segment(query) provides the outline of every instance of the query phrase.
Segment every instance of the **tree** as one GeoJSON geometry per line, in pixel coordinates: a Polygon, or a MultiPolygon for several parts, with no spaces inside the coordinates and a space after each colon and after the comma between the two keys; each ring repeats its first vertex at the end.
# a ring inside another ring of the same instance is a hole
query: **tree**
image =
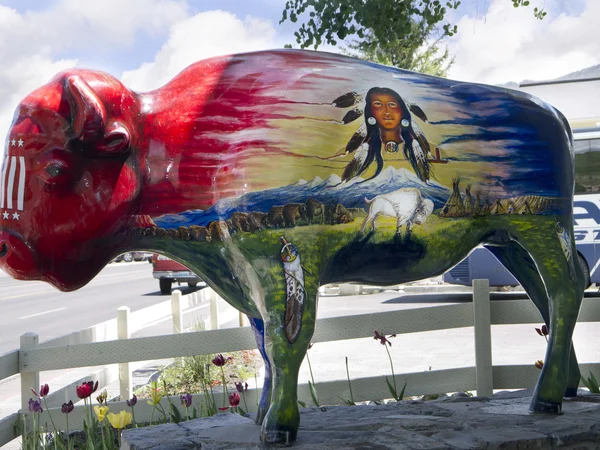
{"type": "MultiPolygon", "coordinates": [[[[363,40],[370,32],[382,47],[396,43],[398,39],[411,33],[413,22],[422,20],[431,26],[437,26],[443,22],[449,9],[458,9],[461,4],[460,0],[287,0],[280,24],[287,20],[296,23],[299,17],[308,12],[308,21],[302,24],[295,33],[296,41],[303,49],[312,46],[316,49],[324,42],[334,45],[350,36],[356,35],[363,40]]],[[[457,26],[447,22],[441,26],[443,36],[452,36],[457,32],[457,26]]],[[[530,7],[530,0],[505,0],[511,2],[516,7],[530,7]]],[[[547,14],[542,8],[534,7],[534,16],[540,20],[547,14]]]]}
{"type": "Polygon", "coordinates": [[[387,65],[441,77],[445,77],[455,58],[450,58],[447,47],[442,53],[439,46],[442,38],[432,39],[432,35],[435,31],[435,27],[423,20],[411,22],[411,32],[382,46],[370,29],[361,41],[356,40],[347,46],[351,51],[343,51],[349,55],[387,65]]]}

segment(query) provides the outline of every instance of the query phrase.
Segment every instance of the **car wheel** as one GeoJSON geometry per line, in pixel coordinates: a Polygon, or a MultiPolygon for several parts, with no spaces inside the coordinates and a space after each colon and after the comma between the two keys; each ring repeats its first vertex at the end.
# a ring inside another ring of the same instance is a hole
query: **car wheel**
{"type": "Polygon", "coordinates": [[[130,253],[126,253],[122,255],[122,260],[126,262],[132,262],[133,260],[133,255],[130,253]]]}
{"type": "Polygon", "coordinates": [[[161,294],[165,295],[171,293],[172,281],[173,280],[167,279],[160,279],[159,282],[160,290],[161,294]]]}
{"type": "Polygon", "coordinates": [[[198,283],[199,282],[188,282],[188,287],[193,288],[197,287],[198,283]]]}
{"type": "Polygon", "coordinates": [[[582,255],[578,253],[578,259],[584,275],[585,284],[584,285],[586,290],[589,287],[591,283],[590,277],[590,273],[588,265],[585,259],[582,255]]]}

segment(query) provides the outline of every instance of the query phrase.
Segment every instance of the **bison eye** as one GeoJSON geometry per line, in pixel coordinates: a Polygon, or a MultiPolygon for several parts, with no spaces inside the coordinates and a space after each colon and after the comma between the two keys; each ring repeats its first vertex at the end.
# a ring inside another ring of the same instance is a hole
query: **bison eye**
{"type": "Polygon", "coordinates": [[[56,164],[51,164],[45,169],[48,174],[52,177],[56,177],[60,175],[63,171],[62,167],[60,165],[56,164]]]}

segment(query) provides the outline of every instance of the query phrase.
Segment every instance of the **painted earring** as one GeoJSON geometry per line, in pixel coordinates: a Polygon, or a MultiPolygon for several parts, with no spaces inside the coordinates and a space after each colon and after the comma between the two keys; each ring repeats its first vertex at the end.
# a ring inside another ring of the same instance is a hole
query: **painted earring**
{"type": "Polygon", "coordinates": [[[367,121],[369,125],[375,125],[376,123],[376,119],[373,117],[369,117],[367,121]]]}
{"type": "Polygon", "coordinates": [[[401,125],[404,127],[408,127],[410,123],[409,122],[407,119],[403,119],[401,122],[401,125]]]}

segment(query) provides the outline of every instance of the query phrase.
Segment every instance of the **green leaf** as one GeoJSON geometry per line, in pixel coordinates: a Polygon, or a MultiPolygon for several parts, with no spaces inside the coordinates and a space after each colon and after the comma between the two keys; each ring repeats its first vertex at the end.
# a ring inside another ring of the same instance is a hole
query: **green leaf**
{"type": "Polygon", "coordinates": [[[311,382],[312,381],[308,381],[309,388],[312,399],[315,406],[319,407],[320,405],[318,399],[316,388],[311,382]]]}
{"type": "Polygon", "coordinates": [[[170,417],[172,422],[177,423],[178,423],[182,421],[182,417],[180,412],[178,408],[177,408],[171,403],[169,403],[170,407],[170,417]]]}
{"type": "Polygon", "coordinates": [[[386,383],[391,394],[393,398],[397,400],[397,395],[396,391],[393,386],[389,381],[388,377],[386,375],[386,383]]]}
{"type": "Polygon", "coordinates": [[[305,408],[307,407],[306,403],[299,400],[298,399],[298,403],[301,407],[305,408]]]}

